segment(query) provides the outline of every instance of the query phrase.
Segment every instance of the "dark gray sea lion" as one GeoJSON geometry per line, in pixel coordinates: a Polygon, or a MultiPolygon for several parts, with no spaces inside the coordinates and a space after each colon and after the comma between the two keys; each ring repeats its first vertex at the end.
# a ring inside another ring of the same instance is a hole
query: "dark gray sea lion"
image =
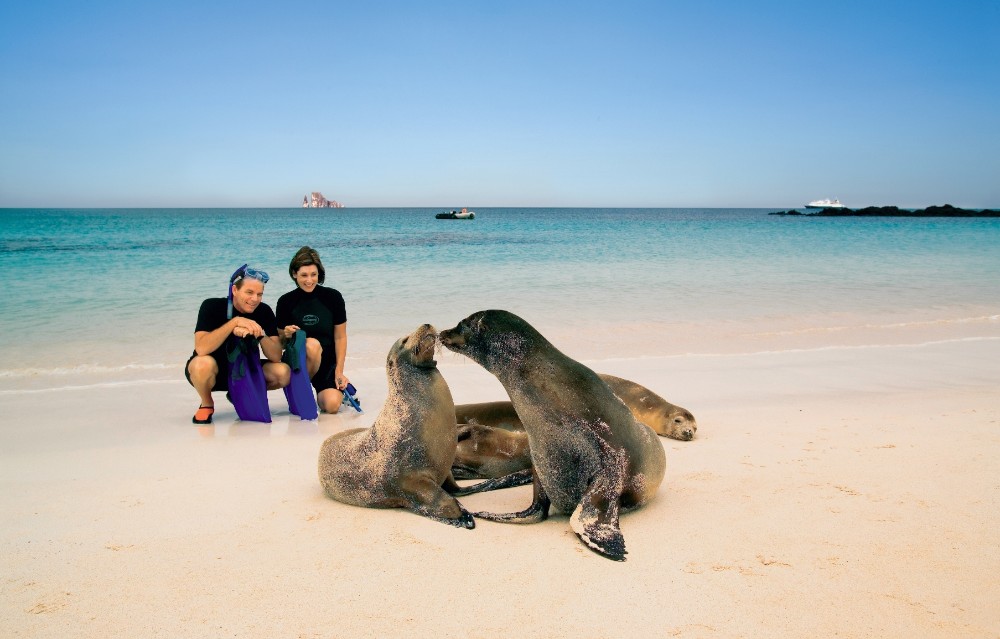
{"type": "Polygon", "coordinates": [[[331,436],[322,445],[319,457],[319,478],[327,494],[334,499],[351,505],[379,508],[401,507],[438,521],[465,528],[474,528],[474,519],[449,492],[458,489],[450,473],[457,444],[457,431],[451,393],[433,358],[437,336],[433,327],[426,323],[408,336],[401,338],[392,346],[387,357],[388,396],[373,426],[367,429],[351,429],[331,436]]]}
{"type": "Polygon", "coordinates": [[[533,469],[533,503],[524,511],[506,514],[474,513],[486,519],[514,523],[535,523],[547,518],[550,506],[570,516],[571,527],[586,545],[610,559],[625,560],[626,547],[619,525],[619,512],[644,505],[654,497],[665,473],[665,454],[654,430],[636,421],[627,407],[593,371],[563,354],[524,320],[507,311],[489,310],[473,314],[439,336],[442,344],[451,350],[466,355],[495,375],[505,388],[527,433],[533,469]]]}
{"type": "MultiPolygon", "coordinates": [[[[671,403],[649,389],[635,382],[608,374],[598,375],[626,405],[636,419],[650,427],[659,435],[683,441],[691,441],[697,430],[697,423],[693,415],[687,410],[671,403]]],[[[512,404],[508,401],[488,402],[456,405],[456,419],[459,424],[477,424],[512,430],[522,430],[523,426],[512,404]]]]}

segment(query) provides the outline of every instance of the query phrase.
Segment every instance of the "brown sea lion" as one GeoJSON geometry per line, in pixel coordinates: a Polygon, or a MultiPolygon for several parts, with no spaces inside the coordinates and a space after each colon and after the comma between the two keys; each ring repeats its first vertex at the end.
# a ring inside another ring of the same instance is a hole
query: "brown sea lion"
{"type": "Polygon", "coordinates": [[[693,439],[697,430],[697,423],[691,412],[673,404],[644,386],[626,379],[607,374],[598,375],[626,405],[636,419],[650,427],[659,435],[683,441],[689,441],[693,439]]]}
{"type": "Polygon", "coordinates": [[[509,430],[498,427],[476,424],[461,424],[458,426],[456,455],[452,467],[452,474],[457,479],[498,478],[532,467],[527,435],[524,430],[509,430]]]}
{"type": "Polygon", "coordinates": [[[432,519],[460,527],[474,528],[474,519],[445,488],[454,492],[458,488],[450,472],[457,444],[457,432],[451,393],[433,358],[438,334],[430,324],[424,324],[392,346],[387,357],[388,396],[372,427],[365,429],[352,429],[332,435],[323,443],[319,456],[319,478],[327,494],[335,500],[354,505],[377,508],[402,507],[432,519]]]}
{"type": "Polygon", "coordinates": [[[550,506],[570,516],[571,527],[586,545],[606,557],[623,562],[626,553],[625,542],[619,527],[619,512],[644,505],[654,497],[665,473],[665,453],[653,429],[636,421],[627,407],[592,370],[563,354],[527,322],[506,310],[479,311],[440,335],[441,342],[447,349],[466,355],[495,375],[505,388],[528,436],[533,474],[533,501],[526,510],[516,513],[474,513],[480,518],[513,523],[533,523],[547,519],[550,506]]]}
{"type": "MultiPolygon", "coordinates": [[[[630,410],[636,419],[650,427],[659,435],[683,441],[691,441],[697,430],[697,423],[693,415],[687,410],[671,403],[649,389],[635,382],[608,374],[599,374],[599,376],[625,404],[630,410]]],[[[512,430],[523,430],[523,426],[510,401],[495,401],[490,402],[456,405],[456,419],[459,424],[478,424],[512,430]]]]}

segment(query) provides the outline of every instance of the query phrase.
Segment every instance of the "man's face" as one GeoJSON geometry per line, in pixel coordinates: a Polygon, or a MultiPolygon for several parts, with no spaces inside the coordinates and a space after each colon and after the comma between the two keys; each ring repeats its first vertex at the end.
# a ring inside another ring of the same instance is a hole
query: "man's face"
{"type": "Polygon", "coordinates": [[[241,281],[241,287],[239,288],[234,284],[232,289],[234,306],[240,313],[247,314],[251,314],[257,307],[261,303],[264,289],[264,284],[258,280],[250,278],[246,278],[241,281]]]}

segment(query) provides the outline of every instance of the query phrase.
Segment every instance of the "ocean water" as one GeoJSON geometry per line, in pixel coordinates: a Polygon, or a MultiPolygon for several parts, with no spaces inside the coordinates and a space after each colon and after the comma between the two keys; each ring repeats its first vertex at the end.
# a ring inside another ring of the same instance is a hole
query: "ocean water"
{"type": "Polygon", "coordinates": [[[769,216],[767,209],[478,209],[475,221],[435,220],[436,209],[173,209],[0,210],[0,271],[4,276],[4,311],[1,316],[0,390],[61,387],[71,378],[107,381],[181,379],[183,363],[191,352],[196,313],[203,298],[226,295],[229,274],[244,261],[271,274],[264,301],[273,307],[278,297],[293,287],[287,264],[298,247],[307,244],[319,250],[327,271],[327,285],[341,290],[347,303],[349,340],[348,368],[381,367],[391,342],[425,321],[445,329],[474,311],[501,307],[525,317],[561,349],[577,359],[740,352],[1000,338],[1000,219],[820,218],[769,216]]]}

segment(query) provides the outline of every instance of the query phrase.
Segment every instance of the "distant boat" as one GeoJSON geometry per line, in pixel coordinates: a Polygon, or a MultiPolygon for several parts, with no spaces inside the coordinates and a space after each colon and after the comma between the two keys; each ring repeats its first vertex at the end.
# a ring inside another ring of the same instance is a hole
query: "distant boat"
{"type": "Polygon", "coordinates": [[[817,200],[808,203],[805,208],[812,209],[824,209],[847,208],[837,199],[823,199],[817,200]]]}
{"type": "Polygon", "coordinates": [[[468,211],[465,207],[460,211],[443,212],[435,215],[436,219],[475,219],[475,211],[468,211]]]}

